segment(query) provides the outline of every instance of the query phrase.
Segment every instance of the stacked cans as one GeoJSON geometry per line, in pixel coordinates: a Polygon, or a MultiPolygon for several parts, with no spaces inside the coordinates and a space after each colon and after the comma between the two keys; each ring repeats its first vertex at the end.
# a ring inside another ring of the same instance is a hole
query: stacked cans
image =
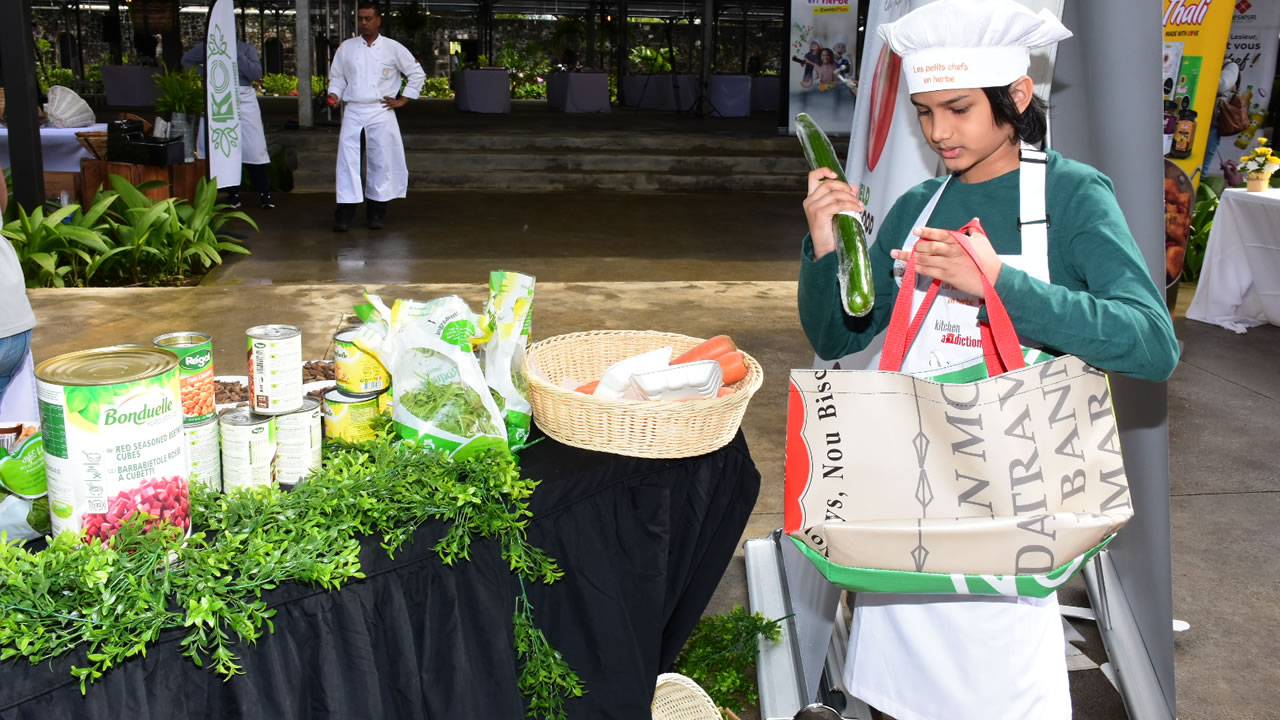
{"type": "Polygon", "coordinates": [[[263,325],[247,329],[246,336],[250,406],[227,411],[219,418],[223,490],[230,491],[245,487],[268,485],[293,486],[320,465],[322,444],[319,402],[303,394],[301,331],[296,327],[285,325],[263,325]]]}
{"type": "Polygon", "coordinates": [[[183,432],[187,459],[188,481],[218,490],[222,488],[218,419],[215,411],[212,339],[209,334],[191,331],[167,333],[154,338],[153,345],[177,356],[184,427],[183,432]]]}
{"type": "Polygon", "coordinates": [[[378,415],[390,411],[390,374],[375,358],[359,349],[353,342],[358,328],[347,328],[334,335],[335,379],[336,389],[325,394],[323,412],[325,436],[352,442],[359,442],[374,439],[373,421],[378,415]]]}

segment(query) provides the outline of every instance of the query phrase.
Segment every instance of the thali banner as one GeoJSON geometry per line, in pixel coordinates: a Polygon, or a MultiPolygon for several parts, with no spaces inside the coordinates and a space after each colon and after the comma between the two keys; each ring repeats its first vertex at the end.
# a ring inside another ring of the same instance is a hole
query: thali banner
{"type": "Polygon", "coordinates": [[[238,186],[241,180],[241,154],[238,85],[237,46],[233,0],[217,0],[210,13],[206,41],[206,118],[209,173],[219,188],[238,186]]]}
{"type": "Polygon", "coordinates": [[[794,115],[801,112],[808,113],[828,135],[843,135],[849,133],[853,122],[855,103],[855,91],[850,85],[858,77],[854,61],[857,56],[857,3],[850,0],[791,0],[790,62],[784,76],[787,82],[789,109],[788,118],[789,132],[795,133],[794,115]]]}
{"type": "Polygon", "coordinates": [[[1164,0],[1164,58],[1165,134],[1171,136],[1166,156],[1192,179],[1192,192],[1199,179],[1195,170],[1201,167],[1208,140],[1208,129],[1213,120],[1213,113],[1234,6],[1225,0],[1164,0]]]}
{"type": "MultiPolygon", "coordinates": [[[[917,116],[902,78],[901,59],[884,44],[877,31],[879,25],[897,20],[910,11],[928,4],[931,0],[883,0],[869,6],[859,80],[859,101],[854,107],[852,133],[845,169],[848,182],[860,187],[860,195],[866,209],[861,219],[869,244],[876,242],[878,223],[901,195],[914,186],[945,171],[937,154],[930,149],[920,130],[917,116]]],[[[1038,95],[1047,100],[1053,69],[1055,46],[1033,51],[1030,73],[1038,95]]],[[[831,363],[815,357],[815,367],[854,369],[876,368],[882,341],[881,336],[864,350],[831,363]]],[[[1062,0],[1020,0],[1035,13],[1046,8],[1061,18],[1062,0]]],[[[901,244],[905,238],[889,238],[885,241],[901,244]]]]}
{"type": "MultiPolygon", "coordinates": [[[[1244,152],[1256,144],[1259,129],[1272,125],[1268,114],[1280,42],[1280,3],[1263,1],[1241,0],[1236,4],[1226,48],[1224,63],[1233,61],[1240,69],[1237,91],[1248,107],[1250,122],[1245,130],[1235,135],[1221,136],[1217,154],[1222,160],[1234,161],[1244,152]]],[[[1208,163],[1210,174],[1221,174],[1220,161],[1215,157],[1208,163]]]]}

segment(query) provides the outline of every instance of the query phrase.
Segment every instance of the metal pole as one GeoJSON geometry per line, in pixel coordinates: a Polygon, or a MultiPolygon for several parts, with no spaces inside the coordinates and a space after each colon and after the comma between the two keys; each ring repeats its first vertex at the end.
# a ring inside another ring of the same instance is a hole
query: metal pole
{"type": "Polygon", "coordinates": [[[310,0],[299,0],[296,4],[296,28],[295,32],[296,72],[298,79],[298,121],[300,127],[309,128],[314,126],[312,108],[311,85],[313,40],[310,25],[310,0]]]}
{"type": "Polygon", "coordinates": [[[628,0],[619,0],[618,6],[619,22],[617,57],[615,72],[619,104],[622,105],[626,99],[623,90],[629,54],[629,39],[630,27],[628,19],[628,0]]]}
{"type": "Polygon", "coordinates": [[[9,2],[0,2],[0,62],[3,66],[10,156],[15,201],[29,212],[44,203],[43,163],[37,112],[39,91],[33,59],[34,51],[31,0],[14,0],[9,2]]]}
{"type": "Polygon", "coordinates": [[[702,21],[702,44],[701,91],[698,114],[700,118],[710,114],[710,88],[714,46],[715,0],[705,0],[702,21]]]}
{"type": "Polygon", "coordinates": [[[83,53],[82,32],[81,1],[77,0],[75,8],[76,32],[76,42],[78,69],[78,76],[82,81],[85,77],[85,66],[83,53]]]}
{"type": "Polygon", "coordinates": [[[112,64],[119,65],[123,63],[122,48],[123,44],[122,35],[122,25],[119,7],[119,0],[110,0],[109,4],[108,17],[113,18],[115,29],[114,39],[109,44],[109,48],[112,64]]]}
{"type": "Polygon", "coordinates": [[[265,0],[260,0],[259,5],[259,57],[261,62],[265,62],[265,0]]]}

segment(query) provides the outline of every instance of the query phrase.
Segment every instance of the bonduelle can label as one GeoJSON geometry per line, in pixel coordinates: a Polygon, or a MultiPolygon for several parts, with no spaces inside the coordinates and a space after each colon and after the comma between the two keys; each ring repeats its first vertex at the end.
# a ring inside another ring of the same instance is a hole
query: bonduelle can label
{"type": "Polygon", "coordinates": [[[212,417],[205,421],[194,424],[187,424],[184,428],[188,459],[188,481],[191,485],[200,484],[217,491],[222,491],[220,436],[220,425],[217,417],[212,417]]]}
{"type": "Polygon", "coordinates": [[[276,476],[277,483],[283,486],[296,484],[321,465],[322,457],[322,426],[320,401],[312,397],[305,397],[302,410],[276,417],[277,444],[278,448],[276,476]]]}
{"type": "Polygon", "coordinates": [[[195,332],[175,332],[156,337],[153,341],[155,347],[169,351],[177,355],[181,386],[181,397],[184,421],[189,424],[203,423],[215,417],[214,374],[211,335],[195,332]]]}
{"type": "Polygon", "coordinates": [[[382,364],[372,356],[356,347],[353,341],[359,329],[355,328],[347,328],[334,335],[335,382],[338,389],[351,394],[361,394],[381,391],[387,388],[391,382],[390,374],[382,364]]]}
{"type": "Polygon", "coordinates": [[[36,373],[53,533],[71,531],[87,538],[109,539],[135,511],[152,516],[144,525],[150,530],[163,520],[190,530],[187,464],[177,356],[163,349],[139,346],[116,346],[64,354],[39,364],[36,373]]]}
{"type": "Polygon", "coordinates": [[[253,412],[265,415],[278,415],[292,412],[301,408],[303,399],[301,331],[297,327],[286,325],[261,325],[246,330],[250,403],[253,412]]]}
{"type": "Polygon", "coordinates": [[[352,395],[336,389],[325,394],[324,411],[324,433],[326,437],[344,440],[348,442],[361,442],[374,439],[375,435],[373,423],[380,411],[378,394],[352,395]]]}
{"type": "Polygon", "coordinates": [[[229,493],[242,488],[256,486],[270,486],[274,483],[278,449],[275,417],[255,414],[247,406],[224,412],[220,418],[221,453],[223,490],[229,493]]]}

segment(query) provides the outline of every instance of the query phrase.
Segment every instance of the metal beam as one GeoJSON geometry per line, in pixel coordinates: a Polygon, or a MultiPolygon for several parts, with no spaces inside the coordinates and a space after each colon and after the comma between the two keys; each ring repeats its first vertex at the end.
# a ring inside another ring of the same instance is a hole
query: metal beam
{"type": "Polygon", "coordinates": [[[0,62],[3,66],[8,137],[13,190],[16,202],[29,212],[44,203],[43,162],[37,113],[39,92],[33,60],[34,52],[31,0],[9,0],[0,4],[0,62]]]}
{"type": "Polygon", "coordinates": [[[311,87],[313,38],[310,26],[310,0],[298,0],[296,16],[295,46],[296,58],[296,72],[298,79],[298,122],[300,127],[309,128],[314,126],[311,87]]]}

